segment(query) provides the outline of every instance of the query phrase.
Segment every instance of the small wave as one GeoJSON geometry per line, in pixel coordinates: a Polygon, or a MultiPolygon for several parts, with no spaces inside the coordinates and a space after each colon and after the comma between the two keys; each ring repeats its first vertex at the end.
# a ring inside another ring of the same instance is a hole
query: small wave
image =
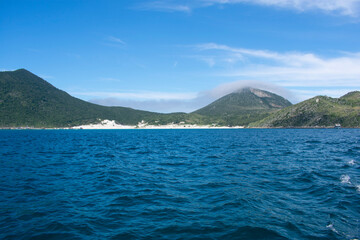
{"type": "Polygon", "coordinates": [[[304,143],[306,143],[314,144],[321,143],[321,141],[315,140],[308,140],[304,143]]]}
{"type": "Polygon", "coordinates": [[[356,185],[356,189],[359,194],[360,192],[360,185],[356,185]]]}
{"type": "Polygon", "coordinates": [[[347,165],[352,166],[354,166],[356,164],[355,160],[351,159],[353,160],[348,161],[347,164],[347,165]]]}
{"type": "Polygon", "coordinates": [[[111,239],[128,239],[126,240],[134,239],[138,239],[138,236],[135,235],[131,233],[120,233],[118,234],[117,234],[111,237],[111,239]]]}
{"type": "Polygon", "coordinates": [[[333,223],[331,223],[326,226],[326,227],[332,231],[337,234],[339,234],[339,233],[335,228],[333,225],[333,223]]]}
{"type": "Polygon", "coordinates": [[[297,183],[311,183],[315,182],[316,179],[314,173],[312,172],[306,172],[302,173],[296,176],[294,179],[297,183]]]}
{"type": "Polygon", "coordinates": [[[340,177],[341,183],[346,184],[351,184],[350,180],[350,176],[348,175],[343,175],[340,177]]]}
{"type": "Polygon", "coordinates": [[[164,163],[159,163],[160,166],[168,166],[172,167],[183,166],[190,165],[189,163],[183,162],[162,162],[164,163]]]}
{"type": "Polygon", "coordinates": [[[282,236],[278,233],[272,230],[264,228],[258,227],[245,226],[239,228],[233,232],[227,234],[222,236],[222,239],[267,239],[282,240],[286,240],[287,238],[282,236]]]}
{"type": "Polygon", "coordinates": [[[82,239],[80,238],[74,234],[70,233],[41,233],[39,234],[38,234],[31,236],[31,239],[82,239]]]}

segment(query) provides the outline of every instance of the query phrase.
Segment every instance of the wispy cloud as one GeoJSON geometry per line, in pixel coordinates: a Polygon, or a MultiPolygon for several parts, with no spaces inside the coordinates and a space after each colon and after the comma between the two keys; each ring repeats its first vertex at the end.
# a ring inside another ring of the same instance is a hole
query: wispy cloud
{"type": "Polygon", "coordinates": [[[108,41],[124,45],[126,45],[126,43],[122,40],[118,38],[113,36],[109,36],[107,39],[108,41]]]}
{"type": "MultiPolygon", "coordinates": [[[[233,47],[214,43],[205,43],[191,46],[190,48],[195,60],[206,63],[206,74],[213,77],[225,79],[232,79],[232,81],[220,85],[212,89],[198,92],[156,92],[144,91],[110,92],[99,91],[89,92],[71,92],[75,96],[89,100],[95,103],[110,106],[122,106],[151,111],[162,112],[173,112],[177,111],[190,112],[198,109],[225,95],[245,87],[253,87],[269,91],[285,97],[294,103],[319,95],[328,95],[332,97],[338,97],[346,93],[360,88],[360,52],[337,52],[334,56],[326,57],[310,52],[280,52],[263,49],[253,49],[233,47]]],[[[119,79],[109,78],[100,78],[104,81],[116,81],[119,79]]]]}
{"type": "Polygon", "coordinates": [[[94,103],[106,106],[120,106],[149,111],[166,113],[177,112],[192,112],[203,107],[220,98],[228,94],[246,87],[251,87],[269,91],[284,97],[294,103],[319,95],[325,95],[335,97],[339,97],[353,90],[352,88],[326,89],[317,88],[303,89],[296,89],[290,90],[275,84],[261,81],[243,80],[230,82],[218,86],[212,89],[195,93],[174,93],[148,92],[144,94],[140,92],[134,93],[98,92],[73,92],[72,94],[78,97],[86,97],[88,101],[94,103]]]}
{"type": "Polygon", "coordinates": [[[108,98],[129,99],[141,101],[146,100],[159,100],[157,101],[164,100],[189,100],[195,98],[197,95],[197,93],[185,93],[163,92],[147,92],[143,91],[145,92],[73,92],[72,94],[79,96],[86,96],[94,98],[108,98]]]}
{"type": "Polygon", "coordinates": [[[212,100],[215,100],[238,90],[248,87],[256,88],[274,93],[289,99],[293,100],[294,97],[292,92],[278,85],[271,83],[262,81],[250,80],[239,80],[237,81],[229,82],[222,84],[219,85],[211,90],[203,91],[198,94],[198,98],[203,97],[208,98],[212,100]]]}
{"type": "Polygon", "coordinates": [[[340,97],[344,95],[349,92],[354,91],[354,89],[348,88],[342,88],[340,89],[308,89],[304,90],[300,89],[292,91],[296,94],[297,101],[298,100],[305,100],[311,98],[315,96],[321,95],[335,97],[340,97]]]}
{"type": "Polygon", "coordinates": [[[90,102],[106,106],[117,106],[128,107],[142,110],[166,113],[175,112],[190,112],[194,110],[203,105],[197,101],[198,93],[194,92],[185,92],[181,93],[177,92],[176,93],[172,92],[72,92],[71,94],[81,98],[86,99],[90,102]]]}
{"type": "Polygon", "coordinates": [[[194,46],[197,51],[197,56],[202,51],[204,59],[210,54],[214,61],[214,65],[224,63],[225,59],[232,59],[232,63],[238,63],[230,70],[223,70],[219,75],[231,77],[238,77],[244,79],[254,79],[264,81],[270,81],[284,86],[293,87],[302,87],[306,86],[311,87],[342,87],[346,86],[351,87],[360,87],[360,53],[340,53],[335,57],[322,57],[313,53],[291,52],[287,52],[283,53],[265,50],[261,50],[229,47],[229,46],[212,43],[207,43],[194,46]]]}
{"type": "Polygon", "coordinates": [[[260,5],[267,6],[271,6],[283,8],[294,9],[300,11],[319,10],[332,13],[337,13],[343,15],[354,16],[358,16],[360,8],[360,0],[204,0],[209,4],[231,4],[244,3],[260,5]]]}
{"type": "Polygon", "coordinates": [[[147,2],[137,6],[138,9],[147,10],[163,11],[168,12],[184,12],[188,13],[191,12],[193,6],[180,1],[170,1],[158,0],[160,1],[155,1],[147,2]]]}
{"type": "Polygon", "coordinates": [[[191,112],[203,106],[202,104],[197,104],[197,102],[193,100],[144,100],[142,101],[129,99],[109,98],[95,98],[93,99],[89,99],[89,102],[105,106],[116,106],[129,107],[135,109],[150,111],[155,112],[167,113],[176,112],[191,112]]]}
{"type": "Polygon", "coordinates": [[[126,42],[121,39],[117,37],[111,36],[109,36],[105,38],[105,42],[104,44],[108,46],[124,48],[127,44],[126,42]]]}
{"type": "Polygon", "coordinates": [[[212,67],[216,64],[216,60],[220,60],[215,56],[209,55],[198,55],[194,54],[196,55],[188,55],[183,57],[188,58],[194,60],[200,61],[207,64],[210,67],[212,67]]]}
{"type": "Polygon", "coordinates": [[[167,113],[174,112],[191,112],[203,107],[221,97],[245,87],[252,87],[270,91],[285,97],[291,100],[293,99],[293,94],[289,91],[281,87],[274,84],[258,81],[236,81],[220,85],[210,90],[198,92],[152,92],[72,92],[71,94],[81,98],[87,98],[90,102],[107,106],[121,106],[150,111],[167,113]]]}
{"type": "Polygon", "coordinates": [[[358,17],[360,12],[360,0],[195,0],[191,1],[169,0],[160,0],[156,1],[150,2],[145,3],[143,8],[149,10],[170,11],[174,11],[191,12],[192,9],[217,5],[243,4],[247,4],[281,8],[286,9],[292,9],[300,12],[318,10],[329,13],[350,16],[354,17],[358,17]]]}

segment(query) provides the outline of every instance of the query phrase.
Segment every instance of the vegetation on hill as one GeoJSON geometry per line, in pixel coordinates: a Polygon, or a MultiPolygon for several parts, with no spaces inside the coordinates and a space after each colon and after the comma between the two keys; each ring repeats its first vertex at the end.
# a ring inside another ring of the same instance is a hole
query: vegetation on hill
{"type": "Polygon", "coordinates": [[[250,124],[253,127],[330,127],[339,124],[344,127],[360,127],[360,92],[356,91],[357,92],[351,92],[339,98],[332,98],[324,96],[318,96],[281,110],[257,122],[250,124]]]}
{"type": "Polygon", "coordinates": [[[24,69],[13,71],[0,72],[0,127],[66,127],[94,123],[104,119],[115,120],[118,124],[135,125],[143,120],[150,124],[161,125],[171,123],[180,123],[204,125],[212,124],[223,126],[279,127],[298,127],[331,126],[338,123],[346,127],[360,127],[360,92],[351,92],[338,99],[321,96],[310,99],[292,106],[290,102],[275,94],[258,89],[246,88],[227,95],[206,106],[192,113],[178,113],[164,114],[138,110],[122,107],[107,107],[94,104],[73,97],[63,91],[58,89],[39,77],[24,69]]]}
{"type": "Polygon", "coordinates": [[[143,120],[151,124],[185,123],[189,124],[244,125],[264,117],[273,110],[291,104],[286,100],[272,93],[254,89],[248,89],[238,92],[230,94],[216,101],[208,106],[190,114],[180,113],[163,114],[137,110],[123,107],[107,107],[94,104],[81,100],[71,96],[65,92],[58,89],[39,77],[24,69],[14,71],[0,72],[0,83],[2,87],[0,91],[0,127],[66,127],[99,122],[102,119],[107,119],[114,120],[118,123],[126,125],[134,125],[143,120]]]}
{"type": "Polygon", "coordinates": [[[153,117],[154,113],[121,107],[106,107],[86,102],[71,96],[65,92],[58,89],[39,77],[24,69],[20,69],[12,72],[0,72],[0,82],[1,86],[0,95],[0,127],[17,127],[21,126],[42,127],[65,127],[96,122],[100,119],[111,119],[124,124],[133,124],[138,122],[145,118],[149,118],[153,117]]]}
{"type": "Polygon", "coordinates": [[[250,88],[245,88],[238,91],[231,93],[196,111],[194,113],[204,116],[206,116],[209,121],[217,123],[221,125],[247,125],[252,122],[262,119],[269,115],[270,113],[292,105],[289,101],[278,95],[262,90],[250,88]]]}

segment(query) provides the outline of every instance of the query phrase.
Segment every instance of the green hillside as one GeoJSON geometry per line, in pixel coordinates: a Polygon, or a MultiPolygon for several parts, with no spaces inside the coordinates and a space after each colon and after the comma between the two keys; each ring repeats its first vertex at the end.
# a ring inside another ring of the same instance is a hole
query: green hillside
{"type": "Polygon", "coordinates": [[[251,88],[245,88],[229,94],[219,99],[205,107],[193,112],[197,114],[208,117],[208,120],[212,122],[216,122],[222,125],[246,125],[250,123],[264,118],[270,114],[270,113],[291,105],[289,101],[275,94],[262,90],[251,88]]]}
{"type": "Polygon", "coordinates": [[[319,96],[294,105],[285,99],[275,94],[258,89],[246,88],[227,95],[192,113],[178,113],[164,114],[138,110],[122,107],[107,107],[94,104],[73,97],[63,91],[58,89],[39,77],[24,69],[13,71],[0,72],[0,127],[68,127],[98,122],[104,119],[114,120],[118,123],[126,125],[134,125],[143,120],[150,124],[161,125],[171,123],[180,123],[204,125],[211,124],[223,126],[277,127],[300,127],[333,126],[338,123],[345,127],[360,127],[360,92],[351,92],[340,98],[334,98],[319,96]]]}
{"type": "Polygon", "coordinates": [[[71,96],[65,92],[58,89],[39,77],[24,69],[13,71],[0,72],[0,82],[1,86],[0,95],[0,127],[67,127],[98,122],[101,119],[115,120],[119,124],[134,125],[143,120],[151,124],[163,124],[184,122],[188,124],[197,124],[202,125],[206,124],[229,125],[244,125],[267,116],[270,112],[291,104],[288,101],[274,94],[256,89],[247,89],[234,93],[230,94],[199,110],[189,114],[183,113],[177,113],[165,114],[136,110],[130,108],[120,107],[107,107],[94,104],[81,100],[71,96]]]}
{"type": "Polygon", "coordinates": [[[0,83],[1,87],[0,94],[0,127],[7,127],[29,126],[34,127],[64,127],[95,122],[99,119],[111,119],[123,124],[134,124],[146,118],[150,119],[155,118],[158,114],[121,107],[106,107],[86,102],[71,96],[65,92],[58,89],[39,77],[24,69],[14,71],[0,72],[0,83]]]}
{"type": "Polygon", "coordinates": [[[320,126],[331,127],[338,123],[345,127],[360,127],[360,92],[356,91],[357,92],[351,92],[340,98],[332,98],[324,96],[318,96],[279,111],[266,118],[251,124],[252,127],[313,127],[320,126]]]}

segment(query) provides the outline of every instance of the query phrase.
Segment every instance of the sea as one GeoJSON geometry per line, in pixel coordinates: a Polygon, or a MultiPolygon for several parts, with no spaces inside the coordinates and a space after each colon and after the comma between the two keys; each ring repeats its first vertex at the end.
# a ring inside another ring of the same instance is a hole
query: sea
{"type": "Polygon", "coordinates": [[[360,129],[193,129],[135,130],[0,130],[0,239],[127,239],[319,239],[336,239],[347,240],[360,238],[360,129]]]}

